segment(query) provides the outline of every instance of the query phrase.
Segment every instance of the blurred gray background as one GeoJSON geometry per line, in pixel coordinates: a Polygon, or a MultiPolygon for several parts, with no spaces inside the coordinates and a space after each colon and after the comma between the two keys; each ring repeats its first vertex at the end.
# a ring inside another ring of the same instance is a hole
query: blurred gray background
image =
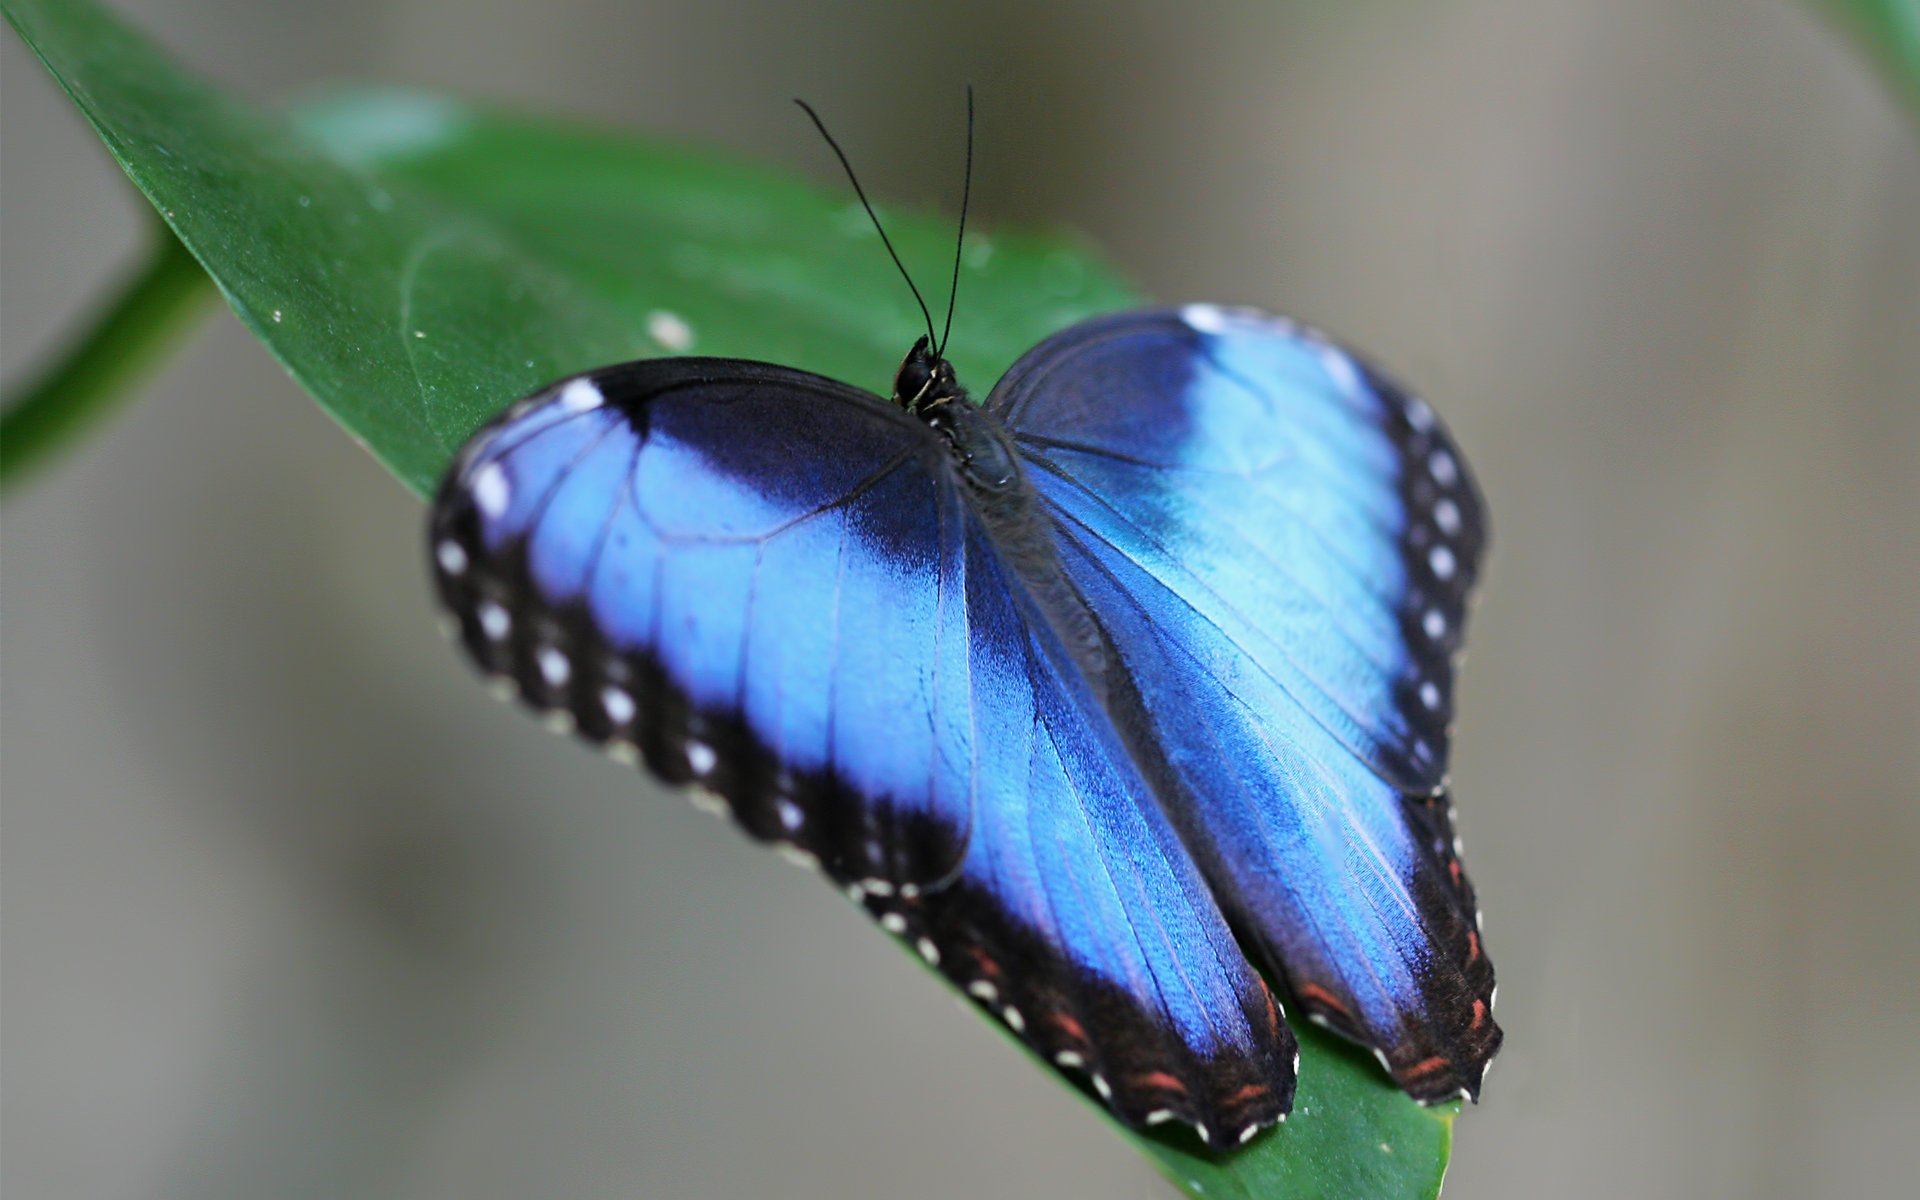
{"type": "MultiPolygon", "coordinates": [[[[1920,137],[1849,47],[1788,0],[1468,0],[1277,5],[567,2],[121,0],[196,68],[263,102],[339,76],[425,83],[713,142],[834,181],[830,162],[787,98],[814,98],[881,195],[951,205],[962,81],[980,86],[980,219],[1078,226],[1157,296],[1258,302],[1328,325],[1395,366],[1446,412],[1488,491],[1497,535],[1464,681],[1454,774],[1509,1037],[1482,1104],[1460,1120],[1450,1197],[1788,1197],[1910,1194],[1920,1122],[1920,403],[1920,137]]],[[[1134,1154],[815,880],[489,699],[433,629],[415,501],[345,439],[224,311],[98,436],[5,501],[4,580],[4,1188],[10,1198],[1167,1196],[1134,1154]]],[[[140,206],[76,114],[11,34],[1,35],[4,376],[15,381],[133,261],[140,206]]]]}

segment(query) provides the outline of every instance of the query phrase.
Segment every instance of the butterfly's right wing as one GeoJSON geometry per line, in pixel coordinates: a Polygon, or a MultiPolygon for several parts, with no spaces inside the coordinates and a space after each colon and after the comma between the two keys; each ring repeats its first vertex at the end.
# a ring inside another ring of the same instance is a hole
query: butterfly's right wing
{"type": "Polygon", "coordinates": [[[1424,1102],[1475,1094],[1503,1035],[1492,1014],[1495,975],[1480,938],[1476,899],[1461,863],[1446,778],[1454,668],[1486,529],[1483,507],[1463,457],[1434,413],[1361,359],[1301,325],[1254,312],[1202,306],[1099,316],[1054,335],[1023,357],[995,389],[987,409],[1004,418],[1049,512],[1062,568],[1105,631],[1139,696],[1116,690],[1114,709],[1239,932],[1293,989],[1309,1016],[1374,1049],[1402,1087],[1424,1102]]]}
{"type": "Polygon", "coordinates": [[[1052,1063],[1085,1070],[1116,1113],[1134,1125],[1183,1118],[1221,1146],[1279,1118],[1291,1104],[1292,1036],[1057,636],[1033,608],[964,495],[944,443],[924,424],[876,398],[814,375],[731,360],[671,359],[635,363],[565,380],[511,411],[471,441],[434,503],[430,534],[439,590],[477,664],[580,736],[717,798],[746,831],[818,867],[1052,1063]]]}

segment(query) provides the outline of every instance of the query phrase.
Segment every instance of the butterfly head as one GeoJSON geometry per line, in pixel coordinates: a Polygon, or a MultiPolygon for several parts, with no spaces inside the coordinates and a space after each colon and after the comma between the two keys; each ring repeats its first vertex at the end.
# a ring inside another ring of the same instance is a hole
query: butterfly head
{"type": "Polygon", "coordinates": [[[912,414],[922,415],[939,405],[965,394],[958,382],[951,364],[934,348],[928,336],[921,336],[916,341],[898,369],[893,387],[893,401],[912,414]]]}
{"type": "Polygon", "coordinates": [[[917,340],[896,372],[892,400],[913,415],[932,419],[947,402],[966,397],[943,353],[951,332],[959,279],[970,190],[973,149],[973,91],[970,83],[967,88],[967,150],[965,179],[945,330],[935,340],[932,314],[865,194],[849,161],[815,110],[803,100],[794,101],[805,112],[841,163],[854,190],[887,251],[909,287],[927,325],[928,333],[917,340]]]}

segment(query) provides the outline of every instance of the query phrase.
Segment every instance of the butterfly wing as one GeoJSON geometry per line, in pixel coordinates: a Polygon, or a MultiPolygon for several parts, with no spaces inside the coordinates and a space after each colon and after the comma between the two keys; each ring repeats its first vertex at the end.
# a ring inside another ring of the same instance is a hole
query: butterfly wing
{"type": "Polygon", "coordinates": [[[1003,378],[986,406],[1007,424],[1053,517],[1060,562],[1125,663],[1130,683],[1110,703],[1230,916],[1318,1021],[1375,1049],[1400,1084],[1423,1101],[1474,1093],[1502,1035],[1491,1017],[1493,971],[1480,945],[1474,896],[1459,864],[1445,777],[1454,663],[1485,533],[1480,500],[1459,453],[1428,407],[1320,334],[1255,312],[1198,306],[1090,320],[1042,343],[1003,378]]]}
{"type": "Polygon", "coordinates": [[[948,447],[929,427],[873,396],[800,371],[728,360],[670,359],[635,363],[566,380],[513,409],[470,441],[434,503],[430,536],[440,594],[478,665],[554,721],[673,782],[692,783],[750,833],[817,867],[1052,1063],[1085,1071],[1116,1113],[1136,1125],[1180,1117],[1222,1146],[1282,1116],[1291,1103],[1293,1043],[1264,984],[1243,958],[1208,890],[1054,629],[1041,617],[957,478],[948,447]]]}

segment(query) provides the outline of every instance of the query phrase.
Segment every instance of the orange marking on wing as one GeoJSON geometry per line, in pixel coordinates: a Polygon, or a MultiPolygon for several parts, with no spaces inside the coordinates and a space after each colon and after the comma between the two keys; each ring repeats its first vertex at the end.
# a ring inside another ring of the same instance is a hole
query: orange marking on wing
{"type": "Polygon", "coordinates": [[[985,949],[975,946],[970,949],[982,975],[992,978],[998,978],[1000,974],[1000,969],[997,963],[985,949]]]}
{"type": "Polygon", "coordinates": [[[1343,1017],[1349,1016],[1348,1012],[1343,1004],[1329,992],[1318,985],[1309,982],[1300,984],[1297,989],[1304,1000],[1319,1004],[1334,1011],[1343,1017]]]}
{"type": "Polygon", "coordinates": [[[1135,1077],[1135,1081],[1139,1086],[1147,1088],[1157,1088],[1185,1094],[1188,1090],[1185,1084],[1178,1078],[1168,1073],[1160,1071],[1150,1071],[1135,1077]]]}
{"type": "Polygon", "coordinates": [[[1051,1015],[1051,1019],[1060,1030],[1069,1038],[1083,1044],[1087,1041],[1083,1026],[1072,1016],[1063,1012],[1056,1012],[1051,1015]]]}
{"type": "Polygon", "coordinates": [[[1440,1056],[1433,1056],[1419,1062],[1404,1070],[1402,1074],[1409,1077],[1417,1077],[1431,1073],[1448,1065],[1448,1060],[1440,1056]]]}
{"type": "Polygon", "coordinates": [[[1458,886],[1462,883],[1463,873],[1462,868],[1458,859],[1449,859],[1448,864],[1448,869],[1451,877],[1455,885],[1458,886]]]}
{"type": "Polygon", "coordinates": [[[1470,964],[1478,960],[1481,953],[1479,937],[1476,931],[1468,930],[1469,951],[1468,962],[1470,964]]]}
{"type": "Polygon", "coordinates": [[[1250,1084],[1241,1088],[1223,1101],[1225,1107],[1231,1108],[1250,1102],[1267,1094],[1270,1090],[1267,1086],[1260,1084],[1250,1084]]]}
{"type": "Polygon", "coordinates": [[[1487,1009],[1485,1003],[1477,997],[1473,1003],[1473,1018],[1470,1028],[1477,1029],[1485,1020],[1487,1016],[1487,1009]]]}

